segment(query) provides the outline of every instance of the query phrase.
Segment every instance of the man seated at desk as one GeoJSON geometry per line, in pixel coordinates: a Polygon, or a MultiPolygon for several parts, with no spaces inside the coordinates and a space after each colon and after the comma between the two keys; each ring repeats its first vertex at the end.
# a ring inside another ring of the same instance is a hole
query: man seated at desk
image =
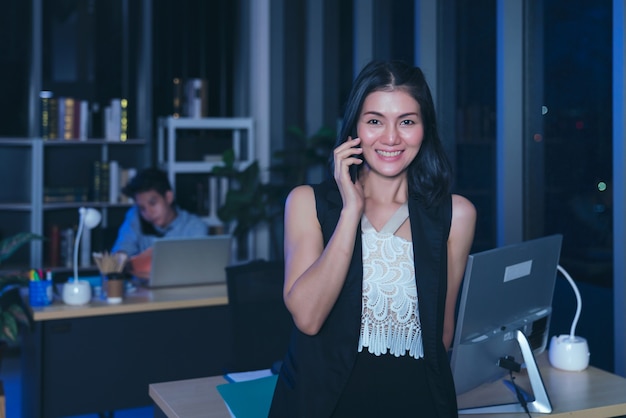
{"type": "Polygon", "coordinates": [[[148,278],[150,273],[152,245],[156,239],[166,237],[199,237],[208,235],[208,228],[201,218],[181,208],[176,205],[173,190],[165,172],[155,168],[149,168],[141,171],[123,188],[122,192],[136,203],[128,210],[123,223],[119,229],[117,238],[111,252],[122,252],[127,254],[130,258],[129,266],[133,275],[140,278],[148,278]]]}

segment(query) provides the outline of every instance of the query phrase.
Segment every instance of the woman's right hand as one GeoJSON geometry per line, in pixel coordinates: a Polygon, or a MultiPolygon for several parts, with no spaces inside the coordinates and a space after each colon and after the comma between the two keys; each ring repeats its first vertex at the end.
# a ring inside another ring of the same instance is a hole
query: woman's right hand
{"type": "Polygon", "coordinates": [[[338,186],[343,201],[344,209],[348,209],[352,208],[356,210],[361,214],[364,206],[364,194],[361,181],[357,178],[353,184],[350,174],[350,166],[363,164],[363,159],[358,157],[362,154],[363,150],[360,146],[361,138],[350,138],[339,146],[334,151],[334,178],[338,186]]]}

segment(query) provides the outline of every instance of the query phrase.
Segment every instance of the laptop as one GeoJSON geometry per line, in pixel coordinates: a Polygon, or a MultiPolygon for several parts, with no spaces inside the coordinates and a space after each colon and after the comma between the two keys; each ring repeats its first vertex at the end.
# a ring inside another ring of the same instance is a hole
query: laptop
{"type": "Polygon", "coordinates": [[[168,238],[156,240],[153,246],[150,277],[147,285],[151,288],[178,286],[203,285],[226,282],[226,273],[225,268],[230,264],[231,258],[232,237],[227,235],[211,235],[211,236],[191,238],[168,238]]]}

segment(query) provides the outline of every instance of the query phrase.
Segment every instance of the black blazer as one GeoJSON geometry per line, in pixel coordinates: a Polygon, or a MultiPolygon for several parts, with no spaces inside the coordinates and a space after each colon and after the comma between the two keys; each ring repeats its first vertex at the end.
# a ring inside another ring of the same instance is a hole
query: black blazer
{"type": "MultiPolygon", "coordinates": [[[[318,334],[310,337],[295,328],[291,338],[290,345],[279,375],[270,411],[270,417],[304,417],[323,418],[331,415],[346,383],[355,362],[360,331],[363,275],[361,229],[359,225],[353,256],[344,285],[336,303],[318,334]]],[[[438,207],[426,208],[415,198],[409,198],[409,213],[411,225],[424,351],[430,387],[439,407],[441,417],[457,416],[456,396],[447,354],[442,342],[444,309],[447,287],[447,242],[451,219],[451,198],[449,197],[438,207]]],[[[326,246],[334,231],[342,208],[342,201],[334,179],[314,186],[317,213],[326,246]]]]}

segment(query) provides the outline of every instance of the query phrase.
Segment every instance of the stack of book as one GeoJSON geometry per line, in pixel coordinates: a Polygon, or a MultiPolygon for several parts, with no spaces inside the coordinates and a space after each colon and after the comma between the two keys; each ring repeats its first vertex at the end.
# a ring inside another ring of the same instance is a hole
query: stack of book
{"type": "Polygon", "coordinates": [[[45,140],[53,140],[57,139],[68,140],[87,140],[90,122],[90,117],[89,104],[86,100],[82,100],[71,97],[53,97],[52,93],[47,91],[40,92],[41,110],[41,137],[45,140]]]}
{"type": "Polygon", "coordinates": [[[74,186],[65,186],[61,187],[44,187],[44,195],[43,199],[44,203],[62,203],[81,202],[85,202],[89,200],[89,189],[86,187],[74,186]]]}
{"type": "MultiPolygon", "coordinates": [[[[41,111],[40,124],[40,133],[43,140],[86,140],[93,136],[92,120],[94,112],[88,101],[72,97],[55,96],[51,91],[41,91],[40,96],[41,111]]],[[[126,141],[128,137],[128,99],[114,98],[104,107],[102,135],[107,141],[126,141]]]]}
{"type": "Polygon", "coordinates": [[[131,203],[130,199],[121,192],[123,188],[136,173],[136,168],[127,168],[121,167],[117,161],[94,161],[92,165],[91,187],[75,186],[51,187],[44,187],[44,195],[43,199],[44,203],[100,202],[114,204],[126,204],[131,203]]]}
{"type": "Polygon", "coordinates": [[[136,168],[127,168],[121,167],[117,161],[94,161],[93,166],[93,172],[91,194],[91,200],[95,202],[105,202],[113,204],[123,204],[130,203],[130,199],[121,192],[123,188],[136,173],[136,168]]]}
{"type": "Polygon", "coordinates": [[[104,139],[111,141],[126,141],[128,138],[128,99],[114,98],[110,100],[110,104],[104,108],[104,139]]]}

